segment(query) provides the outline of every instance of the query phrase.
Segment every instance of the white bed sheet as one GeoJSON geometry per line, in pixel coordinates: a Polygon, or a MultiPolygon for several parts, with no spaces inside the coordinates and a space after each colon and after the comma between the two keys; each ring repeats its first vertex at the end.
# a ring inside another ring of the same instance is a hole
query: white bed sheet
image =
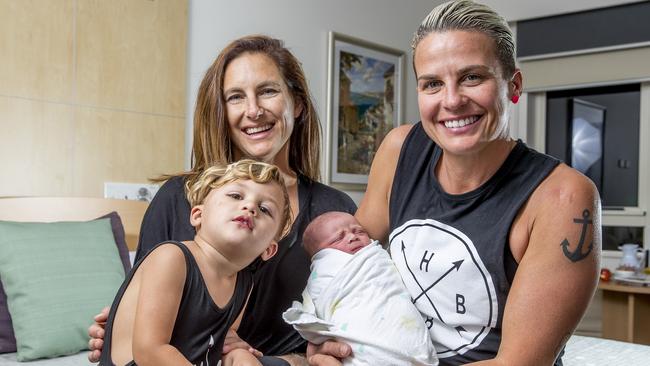
{"type": "Polygon", "coordinates": [[[646,366],[650,365],[650,346],[629,343],[598,338],[573,335],[567,343],[563,360],[565,366],[615,366],[619,365],[626,366],[646,366]]]}
{"type": "Polygon", "coordinates": [[[16,359],[16,353],[10,353],[0,354],[0,366],[69,366],[92,365],[87,359],[88,351],[83,351],[74,355],[33,361],[27,362],[18,362],[16,359]]]}
{"type": "MultiPolygon", "coordinates": [[[[634,344],[591,337],[573,335],[566,345],[566,350],[563,360],[565,366],[646,366],[650,365],[650,346],[634,344]]],[[[87,359],[87,351],[83,351],[78,354],[70,356],[51,359],[39,360],[26,363],[21,363],[16,361],[16,353],[0,354],[0,366],[68,366],[93,365],[87,359]]]]}

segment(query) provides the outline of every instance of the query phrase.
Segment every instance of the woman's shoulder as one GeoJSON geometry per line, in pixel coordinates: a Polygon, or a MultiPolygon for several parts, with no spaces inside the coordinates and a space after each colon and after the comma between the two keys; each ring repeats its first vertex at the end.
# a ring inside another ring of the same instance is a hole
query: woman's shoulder
{"type": "Polygon", "coordinates": [[[178,175],[170,178],[164,182],[157,193],[157,195],[162,193],[162,195],[175,195],[180,194],[185,195],[184,183],[185,185],[185,176],[178,175]]]}
{"type": "Polygon", "coordinates": [[[600,202],[598,190],[593,182],[581,173],[565,164],[561,163],[545,178],[533,192],[527,203],[524,207],[524,213],[530,217],[530,222],[541,222],[540,217],[548,217],[556,220],[561,217],[568,215],[567,220],[573,223],[574,215],[582,213],[585,208],[594,214],[599,210],[600,202]]]}
{"type": "Polygon", "coordinates": [[[553,170],[542,182],[535,191],[540,197],[540,201],[554,205],[563,203],[569,205],[573,204],[577,201],[591,202],[599,196],[598,191],[593,181],[575,169],[563,163],[559,163],[553,170]]]}
{"type": "Polygon", "coordinates": [[[181,206],[188,206],[184,185],[185,183],[185,176],[173,176],[162,184],[158,191],[150,203],[149,211],[153,212],[156,211],[162,211],[166,215],[172,214],[170,207],[174,207],[177,208],[181,206]]]}

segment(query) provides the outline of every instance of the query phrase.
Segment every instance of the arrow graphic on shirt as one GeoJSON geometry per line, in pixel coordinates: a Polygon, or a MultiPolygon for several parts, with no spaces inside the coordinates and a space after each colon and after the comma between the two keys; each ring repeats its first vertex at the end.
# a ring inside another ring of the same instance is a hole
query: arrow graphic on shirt
{"type": "Polygon", "coordinates": [[[432,288],[450,273],[455,269],[458,271],[461,265],[464,261],[465,260],[454,261],[452,267],[448,270],[432,284],[424,290],[423,291],[420,295],[413,300],[414,304],[422,295],[424,295],[432,288]]]}
{"type": "Polygon", "coordinates": [[[401,241],[401,250],[403,255],[404,261],[409,272],[418,286],[422,292],[416,299],[411,301],[414,303],[416,302],[417,298],[419,298],[423,295],[425,296],[441,322],[446,324],[442,318],[436,307],[431,299],[421,285],[415,275],[412,271],[409,265],[405,252],[405,246],[403,241],[401,241]]]}

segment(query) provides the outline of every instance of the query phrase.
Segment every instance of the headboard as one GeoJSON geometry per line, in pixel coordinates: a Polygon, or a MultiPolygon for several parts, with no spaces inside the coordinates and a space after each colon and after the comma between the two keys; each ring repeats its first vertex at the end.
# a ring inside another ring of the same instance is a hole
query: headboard
{"type": "Polygon", "coordinates": [[[141,222],[148,205],[147,202],[140,201],[96,198],[74,197],[0,197],[0,220],[12,221],[35,222],[76,221],[84,221],[94,219],[113,211],[118,213],[122,221],[129,250],[136,250],[141,222]]]}

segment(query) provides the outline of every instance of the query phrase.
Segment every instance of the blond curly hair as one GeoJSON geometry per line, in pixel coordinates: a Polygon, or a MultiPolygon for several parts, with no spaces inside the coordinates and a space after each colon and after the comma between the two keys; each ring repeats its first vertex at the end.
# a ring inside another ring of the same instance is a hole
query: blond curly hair
{"type": "Polygon", "coordinates": [[[257,183],[265,184],[268,183],[276,183],[280,187],[283,194],[284,206],[282,209],[280,217],[280,227],[276,236],[276,240],[280,239],[289,233],[291,226],[292,217],[288,195],[283,178],[278,167],[274,165],[256,161],[249,159],[244,159],[227,165],[223,164],[217,164],[207,168],[192,182],[186,180],[185,187],[188,201],[192,207],[203,203],[208,194],[213,190],[221,187],[229,183],[240,180],[251,180],[257,183]]]}

